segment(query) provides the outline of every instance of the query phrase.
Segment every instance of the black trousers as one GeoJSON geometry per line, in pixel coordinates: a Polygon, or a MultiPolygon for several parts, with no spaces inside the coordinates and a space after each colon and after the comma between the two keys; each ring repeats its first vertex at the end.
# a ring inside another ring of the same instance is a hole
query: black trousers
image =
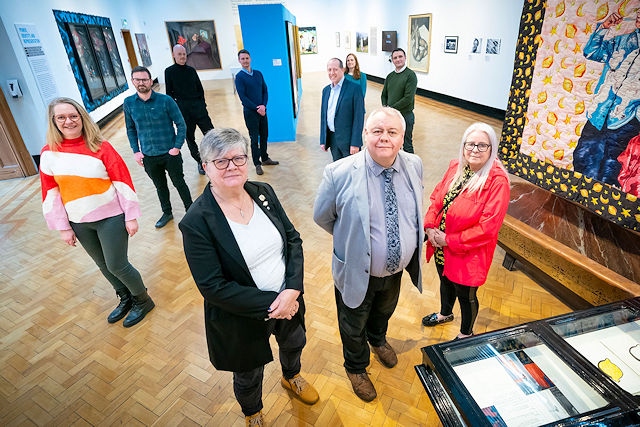
{"type": "Polygon", "coordinates": [[[364,373],[370,362],[370,350],[367,343],[377,347],[385,344],[389,320],[394,312],[398,302],[402,273],[401,271],[393,275],[382,278],[370,276],[366,295],[361,305],[355,308],[350,308],[344,304],[341,293],[336,287],[335,292],[339,329],[343,346],[344,366],[348,373],[364,373]]]}
{"type": "MultiPolygon", "coordinates": [[[[283,377],[287,379],[291,379],[300,372],[301,368],[300,360],[302,351],[306,343],[306,333],[301,323],[282,319],[271,319],[270,328],[278,343],[279,349],[279,356],[283,377]]],[[[249,417],[263,409],[262,394],[262,385],[264,373],[264,365],[249,371],[233,373],[233,383],[234,393],[244,415],[249,417]]]]}
{"type": "Polygon", "coordinates": [[[473,326],[477,317],[479,307],[479,303],[476,295],[477,291],[477,287],[467,286],[453,282],[443,275],[444,266],[436,265],[438,274],[440,278],[440,290],[441,306],[440,313],[444,316],[448,316],[452,314],[453,307],[457,298],[460,304],[462,318],[461,323],[460,333],[466,335],[471,335],[473,332],[473,326]]]}
{"type": "Polygon", "coordinates": [[[260,165],[262,161],[266,161],[269,157],[267,152],[268,130],[268,123],[267,116],[262,116],[255,111],[243,109],[244,118],[250,138],[252,161],[253,159],[254,166],[260,165]]]}
{"type": "Polygon", "coordinates": [[[156,188],[163,214],[172,214],[172,209],[169,190],[165,172],[168,173],[173,185],[177,190],[185,207],[185,211],[190,207],[192,200],[189,189],[184,179],[183,168],[183,163],[181,154],[174,156],[167,153],[159,156],[144,156],[143,163],[145,171],[152,180],[156,188]]]}
{"type": "Polygon", "coordinates": [[[414,112],[411,112],[406,115],[403,115],[405,122],[406,126],[404,136],[403,151],[410,153],[414,153],[412,141],[412,137],[415,120],[414,112]]]}
{"type": "Polygon", "coordinates": [[[186,140],[191,156],[198,164],[202,163],[198,147],[195,141],[195,131],[197,126],[204,135],[214,127],[206,109],[206,104],[200,100],[179,100],[178,104],[186,124],[186,140]]]}

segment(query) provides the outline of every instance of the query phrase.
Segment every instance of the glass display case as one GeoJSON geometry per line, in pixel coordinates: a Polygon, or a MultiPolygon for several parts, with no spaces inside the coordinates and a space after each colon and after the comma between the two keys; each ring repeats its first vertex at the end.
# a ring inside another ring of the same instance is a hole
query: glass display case
{"type": "Polygon", "coordinates": [[[423,348],[423,364],[416,366],[416,370],[444,426],[501,426],[586,425],[619,426],[640,425],[640,297],[629,300],[525,324],[460,340],[437,344],[423,348]]]}

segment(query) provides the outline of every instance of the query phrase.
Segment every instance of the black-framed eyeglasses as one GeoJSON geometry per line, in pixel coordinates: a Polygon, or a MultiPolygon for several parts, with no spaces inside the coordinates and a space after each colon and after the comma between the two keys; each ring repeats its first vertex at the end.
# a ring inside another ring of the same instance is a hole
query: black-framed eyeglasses
{"type": "Polygon", "coordinates": [[[55,116],[53,117],[56,122],[60,124],[64,124],[68,118],[70,120],[73,122],[77,122],[80,118],[80,115],[76,114],[71,114],[69,115],[61,115],[55,116]]]}
{"type": "Polygon", "coordinates": [[[248,155],[238,155],[240,156],[235,156],[231,159],[227,158],[214,159],[205,163],[213,163],[216,168],[220,170],[223,170],[228,168],[230,161],[237,167],[245,165],[247,163],[248,155]]]}
{"type": "Polygon", "coordinates": [[[491,147],[491,145],[489,144],[476,144],[472,142],[465,142],[464,144],[464,148],[468,151],[473,151],[474,148],[476,148],[478,152],[484,152],[488,151],[491,147]]]}
{"type": "Polygon", "coordinates": [[[138,78],[132,78],[133,83],[145,83],[151,80],[150,78],[146,78],[142,79],[138,78]]]}

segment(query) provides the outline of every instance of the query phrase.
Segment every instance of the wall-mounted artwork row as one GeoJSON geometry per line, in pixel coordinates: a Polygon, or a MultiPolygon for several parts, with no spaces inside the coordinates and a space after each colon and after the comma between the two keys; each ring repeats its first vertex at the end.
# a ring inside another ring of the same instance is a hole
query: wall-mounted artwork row
{"type": "Polygon", "coordinates": [[[217,69],[222,69],[214,20],[210,21],[175,21],[165,22],[171,49],[177,44],[181,45],[185,48],[187,55],[187,64],[198,70],[217,69]]]}
{"type": "Polygon", "coordinates": [[[75,77],[84,105],[88,111],[92,111],[127,89],[127,81],[109,18],[63,11],[52,10],[75,77]]]}
{"type": "Polygon", "coordinates": [[[407,54],[408,55],[407,62],[408,67],[416,71],[428,72],[429,68],[430,46],[431,43],[430,38],[432,22],[432,14],[423,14],[421,15],[409,15],[409,44],[407,54]]]}
{"type": "Polygon", "coordinates": [[[545,2],[525,1],[520,27],[508,107],[501,139],[501,156],[510,172],[575,203],[617,224],[640,232],[640,123],[638,119],[640,100],[637,81],[640,71],[636,23],[640,16],[637,3],[625,0],[593,2],[569,2],[561,0],[549,0],[545,2]]]}

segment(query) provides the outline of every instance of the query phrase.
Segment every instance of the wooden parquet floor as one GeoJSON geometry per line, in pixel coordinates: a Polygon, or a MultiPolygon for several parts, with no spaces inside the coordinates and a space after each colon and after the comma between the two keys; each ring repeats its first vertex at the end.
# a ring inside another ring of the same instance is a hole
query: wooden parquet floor
{"type": "MultiPolygon", "coordinates": [[[[183,216],[177,194],[172,187],[175,221],[159,231],[153,225],[161,213],[152,182],[132,159],[121,115],[104,130],[105,137],[115,145],[130,167],[143,209],[139,233],[130,240],[129,258],[140,271],[157,306],[141,324],[129,329],[107,324],[106,317],[116,304],[114,292],[81,247],[67,247],[54,232],[48,231],[42,217],[39,179],[35,177],[0,182],[0,426],[87,426],[135,425],[182,426],[244,426],[244,418],[233,395],[230,372],[218,372],[209,363],[204,334],[202,300],[187,269],[177,223],[183,216]]],[[[421,347],[453,338],[458,332],[459,320],[434,328],[422,328],[420,317],[439,309],[438,282],[433,264],[424,264],[424,291],[421,296],[405,277],[400,302],[388,332],[389,343],[399,352],[398,366],[388,370],[372,357],[369,372],[380,397],[368,404],[355,397],[343,369],[330,269],[331,237],[313,223],[311,210],[323,168],[331,156],[318,148],[320,90],[328,82],[324,73],[311,73],[305,76],[297,142],[272,144],[269,153],[282,164],[267,168],[261,179],[272,184],[304,241],[308,340],[303,356],[303,374],[318,390],[322,399],[312,407],[292,399],[279,383],[280,373],[277,361],[266,366],[263,394],[266,420],[272,426],[432,426],[441,424],[413,368],[421,359],[421,347]]],[[[501,267],[503,253],[498,248],[487,284],[478,291],[481,307],[475,330],[476,334],[571,311],[519,271],[508,272],[501,267]]],[[[415,147],[424,162],[425,208],[431,191],[456,153],[462,132],[472,121],[486,120],[500,130],[501,123],[470,112],[421,99],[416,104],[415,147]]],[[[236,127],[246,134],[240,106],[229,80],[205,82],[209,109],[216,126],[236,127]]],[[[186,155],[185,176],[195,198],[207,184],[197,172],[195,162],[186,155]]],[[[379,106],[380,85],[370,83],[366,98],[367,112],[379,106]]],[[[252,169],[249,178],[257,179],[252,169]]]]}

